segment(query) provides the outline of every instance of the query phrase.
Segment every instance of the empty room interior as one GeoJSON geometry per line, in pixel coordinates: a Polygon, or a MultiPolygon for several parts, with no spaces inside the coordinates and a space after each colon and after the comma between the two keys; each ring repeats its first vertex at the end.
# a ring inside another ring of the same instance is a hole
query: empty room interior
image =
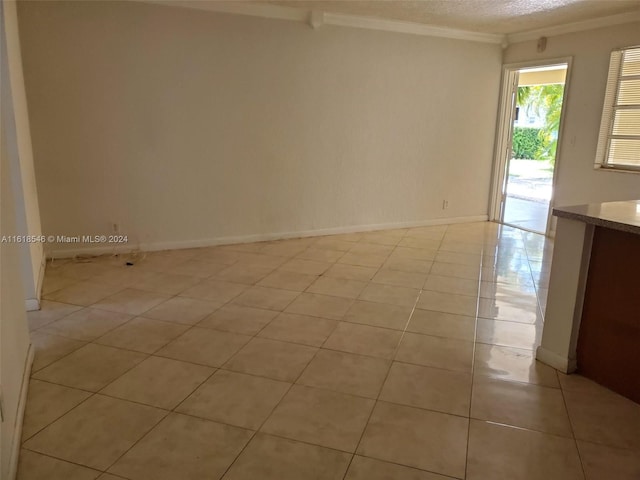
{"type": "Polygon", "coordinates": [[[542,480],[639,480],[640,472],[640,1],[395,0],[227,1],[203,0],[3,0],[1,14],[1,104],[0,479],[5,480],[542,480]]]}

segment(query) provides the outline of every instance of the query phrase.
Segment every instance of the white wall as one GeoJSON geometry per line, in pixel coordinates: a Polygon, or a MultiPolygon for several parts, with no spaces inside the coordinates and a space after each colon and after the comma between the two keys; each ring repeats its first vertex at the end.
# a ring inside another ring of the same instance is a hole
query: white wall
{"type": "Polygon", "coordinates": [[[69,235],[110,233],[114,222],[136,242],[171,245],[207,242],[221,238],[486,215],[487,209],[501,58],[500,46],[456,40],[326,26],[316,31],[304,24],[129,2],[21,2],[18,11],[44,233],[69,235]],[[444,198],[449,199],[449,210],[441,210],[444,198]]]}
{"type": "MultiPolygon", "coordinates": [[[[23,389],[23,379],[28,375],[30,368],[28,357],[30,341],[27,327],[24,300],[24,292],[21,281],[19,245],[3,243],[0,246],[0,381],[2,387],[4,420],[0,429],[0,478],[10,480],[14,471],[19,447],[22,418],[26,393],[23,389]]],[[[1,181],[1,212],[0,235],[15,235],[17,231],[15,227],[14,205],[7,159],[5,131],[3,127],[1,142],[1,156],[2,169],[0,173],[1,181]]]]}
{"type": "MultiPolygon", "coordinates": [[[[6,45],[6,61],[1,72],[3,85],[1,101],[3,105],[2,121],[5,125],[6,134],[10,141],[6,148],[9,160],[12,164],[13,188],[15,199],[16,232],[23,235],[38,236],[42,234],[29,122],[22,65],[16,1],[3,1],[3,31],[2,40],[6,45]]],[[[20,248],[22,275],[25,298],[29,309],[38,309],[42,277],[44,270],[44,252],[42,243],[25,243],[20,248]]]]}
{"type": "MultiPolygon", "coordinates": [[[[23,391],[23,379],[28,376],[30,368],[28,354],[30,342],[26,319],[23,286],[21,282],[20,248],[18,244],[0,243],[0,383],[2,387],[4,420],[0,428],[0,478],[9,480],[13,478],[19,444],[23,409],[26,392],[23,391]]],[[[8,140],[5,129],[5,121],[1,123],[0,145],[0,236],[16,234],[14,193],[11,180],[12,174],[9,163],[8,140]]],[[[2,61],[1,68],[6,69],[5,41],[3,37],[2,46],[2,61]]],[[[4,38],[4,27],[1,34],[4,38]]]]}
{"type": "Polygon", "coordinates": [[[536,53],[536,41],[521,42],[508,47],[504,56],[504,63],[515,63],[533,60],[573,56],[562,143],[559,152],[555,205],[564,206],[594,202],[640,199],[640,174],[614,172],[594,169],[596,148],[607,77],[610,52],[616,48],[640,44],[640,23],[636,22],[612,27],[552,37],[548,39],[546,52],[536,53]]]}

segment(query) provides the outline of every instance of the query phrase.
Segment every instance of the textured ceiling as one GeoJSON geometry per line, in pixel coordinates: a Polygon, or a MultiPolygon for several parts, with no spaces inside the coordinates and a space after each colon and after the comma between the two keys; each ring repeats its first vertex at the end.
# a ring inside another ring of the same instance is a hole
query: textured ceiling
{"type": "Polygon", "coordinates": [[[606,16],[625,13],[640,12],[640,0],[368,0],[267,0],[267,3],[291,7],[319,10],[324,12],[350,14],[377,18],[390,19],[488,33],[507,34],[549,27],[578,21],[595,19],[606,16]]]}

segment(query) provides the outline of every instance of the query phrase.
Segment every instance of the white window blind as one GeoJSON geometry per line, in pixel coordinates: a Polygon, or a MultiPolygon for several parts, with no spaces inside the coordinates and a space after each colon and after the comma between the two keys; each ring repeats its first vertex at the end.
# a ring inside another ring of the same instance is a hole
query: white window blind
{"type": "Polygon", "coordinates": [[[603,167],[636,170],[640,170],[640,46],[621,49],[612,52],[611,57],[606,91],[597,150],[596,165],[603,167]]]}

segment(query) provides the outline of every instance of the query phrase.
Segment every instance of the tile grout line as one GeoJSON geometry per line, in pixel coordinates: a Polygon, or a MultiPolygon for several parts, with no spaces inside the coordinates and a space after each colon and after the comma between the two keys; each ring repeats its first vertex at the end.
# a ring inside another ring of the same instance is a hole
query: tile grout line
{"type": "Polygon", "coordinates": [[[476,301],[476,313],[474,323],[474,333],[470,380],[469,403],[467,429],[467,439],[465,453],[465,457],[464,478],[467,478],[468,470],[469,456],[470,434],[472,417],[471,414],[473,398],[473,394],[476,350],[478,323],[480,303],[480,291],[482,284],[484,261],[484,256],[486,245],[486,226],[483,238],[483,243],[480,255],[480,266],[478,278],[478,293],[476,301]]]}
{"type": "MultiPolygon", "coordinates": [[[[390,361],[389,366],[387,370],[387,375],[386,375],[376,399],[375,400],[374,406],[371,411],[369,417],[365,426],[365,430],[368,424],[376,404],[378,403],[380,395],[382,388],[388,377],[391,367],[395,361],[395,357],[406,332],[407,332],[407,328],[412,318],[418,303],[421,295],[423,291],[425,291],[424,287],[420,288],[412,309],[406,322],[405,325],[404,329],[402,330],[402,334],[394,351],[394,354],[390,361]]],[[[308,367],[309,365],[313,360],[316,356],[317,354],[324,345],[329,337],[330,337],[332,333],[329,333],[329,334],[325,339],[323,343],[320,347],[317,347],[317,349],[310,361],[309,361],[305,367],[298,376],[294,382],[289,388],[285,394],[282,398],[274,408],[267,418],[265,419],[265,423],[266,422],[273,412],[282,401],[286,395],[291,389],[293,385],[297,385],[296,381],[298,381],[300,377],[308,367]]],[[[474,342],[473,351],[474,353],[472,359],[472,370],[471,374],[472,378],[472,384],[473,382],[473,368],[475,360],[475,347],[476,341],[475,341],[477,334],[478,307],[480,296],[479,291],[478,294],[476,298],[476,316],[474,328],[474,342]]],[[[201,383],[188,395],[187,396],[183,401],[178,404],[178,406],[181,404],[195,392],[201,385],[205,383],[214,375],[220,370],[223,370],[228,371],[223,368],[224,364],[220,367],[216,367],[212,373],[201,383]]],[[[260,328],[260,330],[252,335],[252,338],[256,338],[258,334],[262,331],[275,320],[275,318],[284,311],[287,307],[286,306],[283,310],[279,310],[275,317],[268,322],[260,328]]],[[[229,300],[225,303],[212,312],[213,313],[217,312],[219,310],[225,306],[233,302],[237,297],[237,296],[229,300]]],[[[395,251],[398,248],[399,244],[402,240],[402,239],[407,237],[407,232],[409,231],[405,231],[400,241],[396,244],[391,252],[395,251]]],[[[341,319],[335,319],[333,320],[337,320],[336,324],[333,329],[332,332],[336,329],[340,322],[344,322],[343,317],[344,319],[344,314],[343,314],[341,319]]],[[[199,326],[198,323],[199,323],[203,320],[201,319],[195,324],[187,326],[189,327],[185,332],[185,333],[190,330],[197,326],[199,326]]],[[[163,346],[164,347],[159,347],[156,351],[150,354],[146,354],[148,359],[150,356],[155,356],[157,352],[163,348],[165,347],[163,346]]],[[[144,315],[144,311],[143,313],[139,315],[134,317],[123,324],[124,325],[130,322],[134,319],[140,317],[144,315]]],[[[245,346],[243,346],[235,353],[228,359],[226,363],[238,353],[245,346]]],[[[385,263],[384,261],[378,268],[376,271],[376,274],[381,270],[385,263]]],[[[321,274],[320,275],[316,275],[317,278],[322,278],[325,272],[329,270],[333,267],[329,267],[326,271],[321,274]]],[[[97,338],[92,340],[84,344],[86,345],[90,343],[95,343],[100,337],[97,338]]],[[[91,394],[85,401],[97,394],[99,394],[99,392],[92,392],[92,396],[91,394]]],[[[356,452],[364,434],[364,429],[363,432],[358,443],[358,446],[356,446],[356,452]]],[[[168,300],[172,298],[179,297],[180,293],[176,294],[175,294],[167,299],[168,300]]],[[[431,266],[429,270],[430,271],[426,273],[428,279],[428,277],[431,269],[435,260],[431,262],[431,266]]],[[[445,234],[443,234],[440,241],[440,247],[445,237],[445,234]]],[[[484,253],[484,247],[483,245],[483,250],[481,253],[481,265],[484,253]]],[[[276,339],[275,341],[280,341],[286,343],[297,343],[295,342],[290,342],[276,339]]],[[[255,282],[255,283],[249,286],[249,288],[254,287],[252,286],[257,286],[257,282],[255,282]]],[[[295,298],[291,300],[287,306],[291,304],[297,297],[293,297],[295,298]]],[[[358,245],[361,241],[360,239],[358,242],[354,242],[353,241],[354,245],[358,245]]],[[[338,260],[337,260],[333,262],[332,261],[332,266],[337,264],[338,260]]],[[[129,370],[126,370],[128,371],[119,376],[116,380],[126,374],[129,370]]],[[[281,267],[276,267],[275,269],[271,271],[271,273],[277,270],[281,267]]],[[[479,278],[481,279],[482,273],[482,269],[481,267],[479,278]]],[[[211,275],[213,276],[207,277],[207,279],[212,278],[216,276],[216,274],[211,275]]],[[[353,305],[353,303],[358,299],[351,299],[352,301],[351,305],[353,305]]],[[[371,284],[372,282],[372,278],[366,283],[371,284]]],[[[288,257],[290,260],[297,257],[298,256],[293,256],[295,257],[288,257]]],[[[385,257],[388,260],[391,253],[385,257]]],[[[355,451],[352,455],[352,461],[355,455],[355,451]]],[[[167,322],[169,323],[178,324],[177,322],[167,322]]],[[[240,262],[236,261],[233,265],[235,265],[240,262]]],[[[245,446],[246,447],[251,440],[251,439],[250,439],[245,446]]],[[[135,365],[131,368],[135,368],[135,366],[139,365],[139,363],[135,365]]],[[[120,326],[113,328],[115,329],[120,327],[122,325],[118,325],[120,326]]],[[[171,411],[172,413],[177,407],[177,406],[171,411]]],[[[171,343],[173,340],[169,341],[167,344],[171,343]]],[[[54,360],[54,361],[50,363],[54,363],[58,360],[54,360]]],[[[299,295],[305,292],[299,292],[299,295]]],[[[86,308],[90,306],[82,306],[86,308]]],[[[142,437],[146,437],[147,433],[142,437]]],[[[439,246],[438,251],[441,250],[439,246]]],[[[348,252],[346,252],[342,254],[344,255],[348,252]]],[[[106,332],[103,336],[107,334],[108,332],[106,332]]],[[[179,335],[179,336],[175,338],[178,338],[182,335],[179,335]]],[[[256,435],[255,434],[251,437],[252,438],[256,435]]],[[[204,281],[205,280],[200,280],[200,282],[204,281]]],[[[114,348],[120,348],[118,347],[111,347],[114,348]]],[[[326,389],[332,391],[334,390],[328,389],[326,389]]],[[[202,328],[207,328],[205,327],[199,327],[202,328]]],[[[193,363],[191,362],[185,362],[188,363],[193,363]]],[[[71,388],[76,388],[74,387],[68,387],[71,388]]],[[[241,292],[238,296],[242,294],[241,292]]],[[[113,330],[109,330],[109,333],[111,331],[113,330]]],[[[257,429],[256,433],[259,431],[257,429]]],[[[239,456],[241,454],[238,454],[238,458],[239,456]]],[[[74,352],[71,352],[69,355],[74,352]]],[[[405,362],[400,362],[403,363],[407,363],[405,362]]],[[[199,364],[194,364],[197,365],[201,365],[199,364]]],[[[165,272],[161,272],[159,273],[163,273],[165,272]]],[[[330,278],[332,277],[328,277],[326,278],[330,278]]],[[[455,278],[457,277],[453,277],[451,278],[455,278]]],[[[280,287],[276,287],[274,288],[278,288],[280,287]]],[[[520,323],[522,322],[518,322],[516,323],[520,323]]],[[[392,329],[390,330],[394,330],[396,329],[392,329]]],[[[141,405],[145,405],[147,404],[143,404],[141,405]]],[[[166,416],[162,418],[166,418],[166,416]]],[[[49,426],[52,422],[50,422],[49,426]]],[[[155,428],[155,426],[151,428],[155,428]]],[[[42,368],[46,368],[46,365],[45,367],[42,368]]],[[[102,388],[106,388],[106,385],[105,387],[102,388]]],[[[139,441],[143,439],[141,438],[141,439],[139,441]]],[[[312,247],[307,247],[310,248],[312,247]]],[[[267,276],[269,275],[268,273],[267,276]]],[[[374,276],[375,278],[375,273],[374,276]]],[[[221,280],[224,281],[226,280],[221,280]]],[[[230,282],[233,283],[235,282],[230,282]]],[[[151,292],[154,293],[156,292],[151,292]]],[[[309,292],[312,293],[314,292],[309,292]]],[[[331,296],[333,295],[328,295],[331,296]]],[[[155,307],[150,307],[153,308],[155,307]]],[[[65,317],[60,317],[63,318],[65,317]]],[[[324,318],[326,317],[321,317],[324,318]]],[[[183,325],[185,324],[180,324],[183,325]]],[[[122,349],[125,350],[127,349],[122,349]]],[[[78,350],[73,350],[76,351],[78,350]]],[[[446,370],[448,369],[443,369],[446,370]]],[[[270,377],[265,377],[268,378],[270,377]]],[[[321,387],[316,387],[319,388],[321,387]]],[[[103,395],[105,394],[100,394],[103,395]]],[[[107,396],[109,395],[104,395],[107,396]]],[[[116,398],[118,397],[113,397],[116,398]]],[[[138,402],[133,402],[136,403],[138,402]]],[[[63,416],[65,415],[64,413],[63,416]]],[[[470,414],[469,417],[470,419],[470,414]]],[[[195,417],[198,418],[200,417],[195,417]]],[[[56,420],[53,421],[55,422],[56,420]]],[[[243,427],[238,427],[241,428],[243,427]]],[[[282,437],[285,438],[287,437],[282,437]]],[[[293,440],[296,441],[298,440],[293,440]]]]}
{"type": "MultiPolygon", "coordinates": [[[[373,406],[370,411],[353,453],[343,476],[343,480],[345,479],[348,472],[361,444],[374,412],[378,404],[382,392],[389,376],[392,367],[409,324],[412,318],[423,290],[422,287],[418,293],[411,311],[408,317],[401,335],[395,348],[393,354],[390,358],[389,366],[384,379],[381,384],[380,388],[374,402],[373,406]]],[[[448,227],[445,230],[440,241],[440,246],[448,227]]],[[[402,238],[406,237],[406,231],[402,238]]],[[[431,266],[434,264],[431,261],[431,266]]],[[[427,278],[429,274],[427,273],[427,278]]]]}
{"type": "Polygon", "coordinates": [[[560,385],[560,390],[562,397],[563,403],[568,419],[573,441],[575,446],[583,476],[586,480],[587,477],[584,463],[580,449],[578,443],[578,438],[576,437],[573,422],[569,413],[569,409],[567,403],[564,391],[561,384],[559,380],[559,373],[556,369],[556,377],[560,385]]]}

